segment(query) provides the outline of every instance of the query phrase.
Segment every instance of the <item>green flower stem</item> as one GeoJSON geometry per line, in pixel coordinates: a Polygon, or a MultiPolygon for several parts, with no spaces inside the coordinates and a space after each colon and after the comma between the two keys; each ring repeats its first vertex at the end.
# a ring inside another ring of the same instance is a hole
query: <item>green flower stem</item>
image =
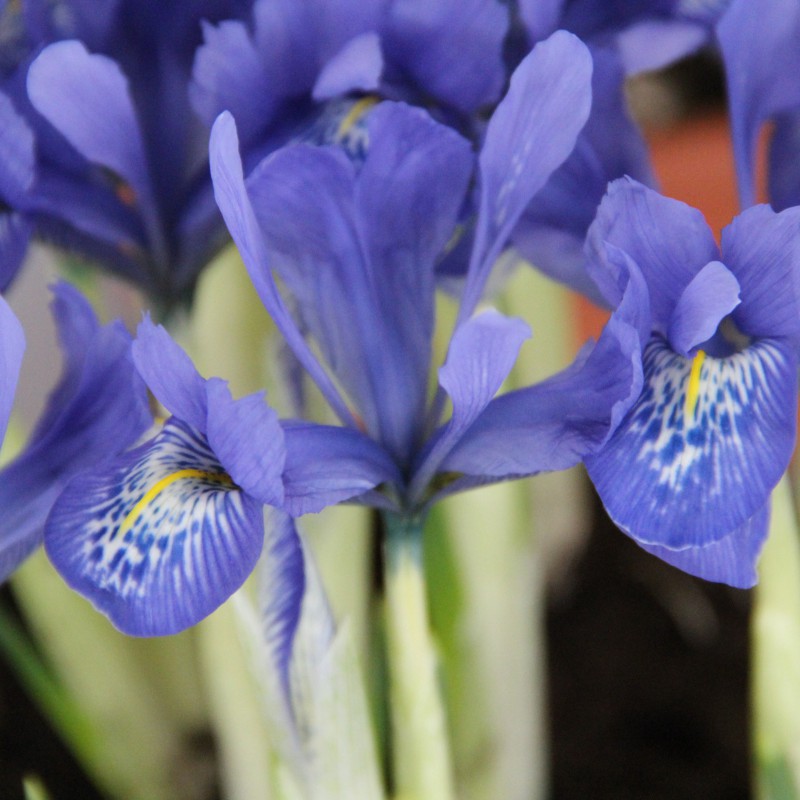
{"type": "Polygon", "coordinates": [[[267,800],[275,796],[272,787],[271,747],[248,655],[243,647],[232,603],[228,602],[197,626],[197,632],[213,727],[219,751],[221,780],[225,797],[231,800],[267,800]]]}
{"type": "Polygon", "coordinates": [[[458,658],[449,660],[448,686],[457,687],[458,693],[449,697],[454,734],[453,748],[459,797],[468,800],[539,800],[545,796],[547,787],[544,685],[543,611],[536,540],[531,534],[528,484],[515,482],[486,487],[445,499],[433,513],[444,517],[444,534],[451,545],[453,566],[462,581],[456,628],[458,639],[455,649],[458,658]]]}
{"type": "Polygon", "coordinates": [[[784,478],[773,493],[773,503],[770,533],[759,564],[760,582],[756,589],[752,625],[752,690],[755,762],[756,797],[760,800],[777,800],[800,797],[800,535],[796,513],[792,501],[788,479],[784,478]]]}
{"type": "MultiPolygon", "coordinates": [[[[111,796],[145,800],[176,797],[175,765],[184,761],[186,730],[144,675],[140,658],[142,641],[126,637],[118,632],[82,598],[67,587],[40,550],[27,560],[12,578],[12,587],[17,601],[35,638],[71,700],[94,731],[78,739],[70,738],[70,744],[96,783],[111,796]]],[[[74,727],[61,732],[77,733],[74,727]]]]}
{"type": "Polygon", "coordinates": [[[427,596],[422,560],[422,520],[385,513],[384,518],[387,532],[385,548],[386,635],[390,688],[389,692],[392,733],[392,752],[396,795],[404,800],[449,800],[454,797],[453,775],[445,714],[440,690],[439,667],[436,649],[429,627],[427,596]]]}

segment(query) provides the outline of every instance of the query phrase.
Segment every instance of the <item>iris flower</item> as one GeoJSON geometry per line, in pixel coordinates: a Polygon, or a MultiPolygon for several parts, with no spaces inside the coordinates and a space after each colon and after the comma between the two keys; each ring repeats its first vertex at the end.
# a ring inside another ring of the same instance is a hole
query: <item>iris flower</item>
{"type": "Polygon", "coordinates": [[[155,440],[121,457],[114,467],[77,476],[53,509],[46,532],[47,551],[62,574],[128,633],[167,633],[198,619],[226,597],[250,569],[264,534],[259,524],[232,518],[206,497],[237,497],[237,506],[271,503],[295,517],[346,500],[356,500],[408,518],[421,516],[437,498],[466,487],[570,466],[602,444],[638,392],[640,345],[630,299],[624,300],[596,345],[589,345],[570,368],[543,383],[493,399],[529,333],[527,324],[492,311],[473,315],[487,277],[522,209],[571,150],[589,108],[591,61],[583,44],[564,32],[539,45],[517,70],[509,91],[492,118],[477,166],[481,207],[469,276],[447,358],[439,370],[440,392],[432,402],[427,395],[434,317],[434,266],[452,238],[476,162],[467,141],[420,110],[387,101],[374,110],[367,121],[369,147],[363,163],[352,162],[340,148],[299,144],[275,152],[244,180],[233,116],[223,113],[213,129],[211,147],[212,170],[218,201],[264,305],[342,424],[322,425],[308,421],[277,421],[260,399],[231,400],[216,381],[204,382],[164,332],[144,322],[134,349],[137,366],[151,389],[174,416],[155,440]],[[278,289],[272,270],[279,274],[300,317],[298,325],[278,289]],[[439,424],[445,393],[454,407],[449,421],[439,424]],[[321,354],[320,361],[301,331],[309,333],[321,354]],[[236,543],[242,535],[252,543],[245,549],[236,543]]]}
{"type": "Polygon", "coordinates": [[[776,213],[766,205],[749,208],[723,230],[720,249],[699,212],[628,179],[612,183],[588,238],[592,271],[611,305],[619,295],[618,281],[643,276],[649,325],[640,332],[647,344],[644,353],[644,387],[638,399],[604,447],[585,459],[589,473],[613,521],[644,548],[691,574],[741,587],[756,583],[755,563],[767,532],[769,494],[787,467],[795,443],[800,288],[800,208],[776,213]]]}
{"type": "MultiPolygon", "coordinates": [[[[64,356],[64,371],[23,451],[0,471],[0,502],[4,511],[0,529],[0,580],[5,580],[22,561],[41,544],[45,520],[55,499],[69,480],[83,469],[105,462],[116,453],[133,445],[149,426],[151,421],[144,384],[135,372],[131,358],[131,338],[120,322],[101,326],[89,304],[75,288],[66,283],[59,283],[53,289],[53,311],[64,356]]],[[[12,324],[5,318],[2,334],[5,368],[12,364],[11,356],[19,345],[19,335],[6,329],[12,324]]],[[[3,392],[3,431],[8,415],[9,394],[3,392]]]]}
{"type": "MultiPolygon", "coordinates": [[[[345,3],[328,0],[255,0],[250,24],[233,20],[204,26],[205,43],[198,49],[194,68],[193,105],[210,126],[221,112],[228,109],[235,117],[245,155],[269,142],[281,141],[311,125],[324,104],[335,99],[373,95],[434,105],[446,109],[463,124],[480,109],[498,100],[506,81],[502,47],[508,24],[508,12],[499,0],[349,0],[345,3]]],[[[348,117],[337,116],[336,125],[348,117]]]]}
{"type": "MultiPolygon", "coordinates": [[[[0,11],[0,28],[21,29],[11,43],[0,42],[13,64],[0,89],[0,200],[7,210],[0,228],[0,248],[17,266],[31,232],[81,254],[142,288],[164,309],[189,299],[199,272],[227,238],[213,200],[208,174],[206,129],[190,108],[188,90],[194,50],[201,40],[200,19],[214,20],[246,11],[250,4],[244,0],[205,0],[191,3],[167,4],[136,0],[110,0],[90,4],[76,0],[53,3],[35,1],[24,4],[6,4],[0,11]]],[[[0,279],[5,284],[14,275],[8,259],[0,279]]]]}

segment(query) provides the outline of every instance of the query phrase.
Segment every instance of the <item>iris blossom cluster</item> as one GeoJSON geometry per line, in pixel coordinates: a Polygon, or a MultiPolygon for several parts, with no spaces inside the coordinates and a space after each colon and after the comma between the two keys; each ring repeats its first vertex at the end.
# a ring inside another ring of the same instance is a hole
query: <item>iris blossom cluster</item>
{"type": "Polygon", "coordinates": [[[624,298],[598,342],[584,350],[572,367],[543,383],[494,398],[530,331],[525,323],[490,310],[473,315],[489,273],[524,208],[571,150],[590,107],[591,60],[585,47],[571,34],[559,33],[537,46],[514,73],[509,91],[491,118],[477,163],[466,140],[419,109],[392,102],[380,103],[365,120],[369,146],[363,163],[354,162],[338,147],[300,144],[280,149],[244,179],[234,118],[225,112],[215,124],[211,142],[212,173],[219,205],[265,307],[342,424],[334,426],[277,418],[257,395],[234,402],[219,380],[204,381],[162,328],[143,322],[133,352],[141,376],[172,415],[157,436],[109,465],[77,475],[57,501],[46,526],[46,548],[57,569],[125,631],[138,634],[168,633],[191,624],[224,600],[252,568],[264,538],[259,505],[270,504],[296,517],[349,498],[407,518],[420,517],[437,498],[470,486],[571,466],[602,445],[639,391],[639,327],[634,300],[624,298]],[[458,319],[433,401],[427,395],[434,320],[435,266],[453,236],[474,175],[477,179],[479,216],[458,319]],[[439,423],[445,393],[453,404],[450,420],[439,423]],[[295,319],[277,286],[273,270],[291,296],[295,319]],[[320,362],[303,333],[309,333],[323,358],[320,362]]]}
{"type": "MultiPolygon", "coordinates": [[[[139,635],[177,632],[207,615],[244,581],[262,550],[264,505],[293,519],[345,501],[370,505],[402,519],[420,519],[439,498],[470,487],[585,463],[614,521],[644,547],[691,573],[748,586],[766,529],[768,494],[786,467],[794,437],[796,214],[754,206],[725,229],[721,251],[696,213],[633,180],[652,181],[642,142],[624,107],[624,76],[668,62],[706,43],[715,30],[729,61],[737,2],[609,4],[592,2],[502,3],[492,0],[452,3],[207,2],[161,14],[153,4],[109,0],[95,16],[78,2],[2,6],[0,176],[5,254],[18,254],[32,227],[96,258],[145,287],[165,307],[190,296],[199,271],[229,229],[264,307],[340,424],[279,418],[259,394],[235,400],[221,379],[204,379],[165,330],[145,317],[134,344],[119,326],[101,326],[72,289],[57,287],[55,309],[66,357],[65,374],[25,452],[5,470],[9,532],[4,539],[5,574],[40,541],[44,518],[46,549],[63,576],[126,631],[139,635]],[[537,265],[615,310],[597,343],[588,344],[569,368],[542,383],[497,396],[530,330],[524,322],[479,308],[492,266],[512,246],[535,258],[537,265]],[[459,275],[460,310],[435,392],[429,392],[437,278],[459,275]],[[170,415],[149,435],[145,385],[170,415]],[[202,121],[213,126],[208,162],[202,121]],[[114,417],[126,423],[110,435],[114,417]]],[[[755,121],[791,106],[788,96],[744,116],[755,121]]],[[[734,82],[732,98],[754,94],[734,82]]]]}

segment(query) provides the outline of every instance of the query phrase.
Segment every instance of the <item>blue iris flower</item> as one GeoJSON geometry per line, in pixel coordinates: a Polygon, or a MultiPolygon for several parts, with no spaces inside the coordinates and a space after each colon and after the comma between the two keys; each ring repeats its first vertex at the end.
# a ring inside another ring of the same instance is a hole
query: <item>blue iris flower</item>
{"type": "Polygon", "coordinates": [[[779,210],[800,204],[800,48],[800,7],[792,0],[734,0],[716,28],[726,72],[733,142],[741,205],[746,208],[755,202],[756,192],[754,170],[757,138],[765,122],[771,120],[775,124],[770,141],[768,168],[768,191],[771,204],[779,210]]]}
{"type": "Polygon", "coordinates": [[[720,250],[700,213],[626,178],[612,184],[589,234],[588,247],[592,272],[612,306],[620,296],[619,281],[644,279],[649,322],[640,333],[644,342],[644,390],[604,448],[586,458],[589,473],[613,521],[647,550],[690,573],[743,588],[756,582],[755,563],[767,532],[769,495],[788,465],[795,442],[798,352],[800,329],[800,259],[797,244],[800,227],[800,208],[776,213],[768,206],[753,206],[724,228],[720,250]]]}
{"type": "Polygon", "coordinates": [[[18,265],[31,232],[76,251],[139,286],[165,309],[190,298],[199,272],[227,238],[212,197],[207,164],[207,134],[203,123],[193,114],[189,100],[189,82],[195,48],[201,43],[201,19],[215,20],[246,11],[250,4],[244,0],[208,0],[168,5],[130,0],[35,2],[5,5],[0,11],[0,31],[11,29],[5,49],[9,61],[18,60],[0,79],[0,198],[7,211],[0,228],[0,252],[7,254],[0,282],[7,284],[18,265]]]}
{"type": "MultiPolygon", "coordinates": [[[[116,453],[133,445],[152,422],[144,384],[134,368],[131,356],[131,338],[121,323],[100,324],[88,303],[75,288],[66,283],[59,283],[53,289],[54,298],[52,306],[64,359],[63,371],[30,438],[21,453],[0,471],[0,504],[4,511],[0,528],[0,580],[5,580],[28,555],[42,543],[44,524],[53,502],[70,479],[82,470],[105,462],[116,453]]],[[[12,330],[4,300],[0,302],[3,313],[3,369],[6,388],[11,385],[10,376],[16,369],[12,357],[19,347],[21,337],[12,330]]],[[[3,391],[1,420],[4,431],[10,405],[10,394],[3,391]]]]}
{"type": "Polygon", "coordinates": [[[570,466],[600,447],[641,389],[640,288],[632,281],[599,341],[586,347],[572,367],[544,382],[494,399],[530,331],[524,322],[490,311],[474,315],[490,270],[524,208],[571,150],[589,110],[591,58],[574,36],[562,32],[537,46],[516,71],[509,90],[490,121],[477,166],[469,142],[419,109],[393,102],[380,103],[365,123],[370,143],[363,161],[353,162],[339,147],[291,145],[267,157],[245,181],[234,117],[223,113],[211,133],[211,166],[218,202],[266,309],[342,424],[324,425],[302,420],[279,421],[258,396],[234,401],[218,380],[204,381],[164,331],[144,321],[133,354],[143,379],[172,415],[156,438],[119,458],[115,465],[77,476],[53,508],[46,531],[46,549],[62,575],[126,631],[139,634],[166,634],[198,620],[229,595],[250,571],[264,539],[261,504],[275,505],[294,518],[349,499],[416,518],[442,496],[468,487],[570,466]],[[427,395],[434,322],[435,266],[450,242],[475,177],[480,211],[459,316],[433,402],[427,395]],[[449,421],[439,424],[446,394],[453,405],[449,421]],[[277,273],[292,302],[284,300],[273,273],[277,273]]]}
{"type": "Polygon", "coordinates": [[[281,142],[311,126],[326,103],[341,98],[375,95],[439,107],[467,126],[477,111],[498,100],[507,81],[502,46],[508,25],[508,11],[499,0],[306,0],[256,0],[249,23],[230,21],[204,26],[205,44],[198,49],[194,70],[193,100],[196,108],[210,126],[221,112],[228,109],[236,119],[246,163],[251,163],[251,152],[281,142]]]}

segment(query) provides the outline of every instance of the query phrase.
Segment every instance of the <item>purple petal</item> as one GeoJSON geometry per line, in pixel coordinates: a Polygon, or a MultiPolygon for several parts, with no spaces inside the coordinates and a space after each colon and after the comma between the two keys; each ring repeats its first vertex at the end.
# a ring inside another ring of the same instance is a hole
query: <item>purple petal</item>
{"type": "Polygon", "coordinates": [[[240,586],[252,570],[263,546],[262,506],[234,485],[200,433],[172,418],[154,439],[99,469],[85,471],[70,482],[53,507],[45,530],[45,546],[49,557],[66,582],[104,612],[120,630],[131,635],[150,636],[175,633],[194,624],[212,612],[240,586]]]}
{"type": "Polygon", "coordinates": [[[300,315],[363,417],[366,429],[400,458],[405,458],[423,418],[433,322],[434,261],[451,237],[465,193],[472,162],[467,142],[449,129],[432,121],[423,111],[385,102],[369,116],[370,149],[358,177],[351,162],[338,150],[301,146],[285,149],[265,161],[248,180],[248,188],[270,252],[270,260],[294,296],[300,315]]]}
{"type": "Polygon", "coordinates": [[[771,206],[778,211],[794,206],[800,205],[800,154],[800,113],[781,114],[775,118],[773,132],[769,146],[768,191],[771,206]]]}
{"type": "Polygon", "coordinates": [[[206,432],[208,414],[205,381],[196,370],[190,358],[161,325],[155,325],[147,314],[138,327],[137,336],[132,348],[134,362],[139,373],[155,396],[170,413],[202,432],[206,432]]]}
{"type": "Polygon", "coordinates": [[[701,48],[709,40],[709,29],[707,25],[677,20],[666,21],[660,20],[646,20],[629,27],[619,33],[615,43],[627,75],[661,69],[701,48]]]}
{"type": "Polygon", "coordinates": [[[668,327],[667,337],[673,350],[684,356],[689,356],[691,350],[711,338],[715,333],[720,322],[739,305],[739,284],[734,276],[721,262],[713,261],[701,269],[684,290],[677,303],[668,327]]]}
{"type": "MultiPolygon", "coordinates": [[[[134,443],[151,422],[145,388],[135,369],[130,356],[130,337],[119,322],[100,328],[86,300],[70,285],[62,283],[54,287],[54,311],[65,358],[64,371],[24,451],[0,472],[0,504],[4,510],[0,531],[0,577],[4,578],[40,543],[45,519],[55,499],[68,481],[80,471],[107,460],[134,443]]],[[[4,342],[13,343],[13,336],[2,337],[4,342]]]]}
{"type": "Polygon", "coordinates": [[[268,252],[245,185],[235,124],[232,116],[226,112],[220,115],[212,130],[209,149],[215,196],[229,230],[240,251],[249,274],[264,305],[286,341],[319,388],[323,395],[342,421],[355,425],[355,421],[338,391],[313,354],[287,309],[278,291],[272,276],[268,252]]]}
{"type": "Polygon", "coordinates": [[[217,458],[237,485],[264,504],[276,506],[283,502],[283,486],[281,478],[285,460],[284,436],[276,413],[265,403],[263,392],[233,401],[226,383],[218,379],[210,379],[206,385],[208,400],[208,441],[217,458]]]}
{"type": "Polygon", "coordinates": [[[322,101],[353,92],[372,92],[379,88],[383,67],[383,61],[380,38],[376,32],[367,32],[352,39],[328,62],[318,76],[312,92],[313,99],[322,101]]]}
{"type": "Polygon", "coordinates": [[[723,258],[741,285],[742,302],[732,317],[743,333],[752,336],[797,336],[800,332],[800,208],[792,208],[776,214],[767,204],[748,209],[732,221],[722,232],[723,258]]]}
{"type": "Polygon", "coordinates": [[[535,42],[545,39],[558,29],[566,0],[518,0],[519,10],[530,40],[535,42]]]}
{"type": "Polygon", "coordinates": [[[32,104],[89,162],[109,168],[127,181],[135,192],[137,204],[146,220],[154,244],[160,240],[155,202],[148,170],[146,153],[135,109],[129,91],[128,81],[116,62],[103,55],[91,55],[79,41],[63,41],[46,47],[30,67],[27,80],[28,94],[32,104]]]}
{"type": "Polygon", "coordinates": [[[660,546],[640,544],[645,550],[689,574],[711,581],[725,583],[737,588],[750,588],[756,584],[758,579],[756,564],[768,533],[769,513],[769,503],[743,524],[723,538],[703,546],[691,547],[679,550],[673,550],[660,546]]]}
{"type": "Polygon", "coordinates": [[[520,319],[506,317],[495,311],[489,311],[472,318],[457,328],[450,343],[446,361],[439,371],[439,383],[451,398],[453,409],[452,416],[444,431],[419,467],[413,478],[410,493],[419,496],[426,488],[441,463],[491,401],[512,369],[522,344],[531,334],[529,326],[520,319]]]}
{"type": "Polygon", "coordinates": [[[609,271],[607,242],[625,252],[637,265],[645,277],[650,293],[654,325],[665,331],[680,295],[703,266],[719,259],[719,252],[712,235],[700,212],[679,201],[667,198],[631,179],[625,178],[611,183],[587,237],[587,251],[590,275],[602,286],[605,272],[609,271]]]}
{"type": "Polygon", "coordinates": [[[12,102],[6,95],[0,92],[0,199],[15,205],[20,204],[33,183],[35,175],[35,162],[34,135],[25,119],[16,111],[12,102]]]}
{"type": "Polygon", "coordinates": [[[762,508],[788,464],[795,442],[797,389],[797,359],[785,339],[760,340],[737,354],[719,359],[710,356],[688,359],[672,352],[661,338],[656,336],[645,351],[645,389],[610,441],[586,462],[589,473],[613,521],[639,542],[675,549],[704,546],[727,535],[762,508]]]}
{"type": "Polygon", "coordinates": [[[398,469],[386,451],[370,439],[354,429],[319,425],[312,423],[284,422],[286,440],[286,464],[283,477],[285,484],[285,509],[294,516],[317,512],[328,506],[354,498],[382,483],[399,483],[401,479],[398,469]]]}
{"type": "Polygon", "coordinates": [[[640,392],[642,383],[641,362],[641,329],[646,325],[649,311],[646,288],[640,275],[632,272],[620,305],[605,327],[596,345],[588,345],[569,368],[542,383],[494,399],[442,464],[441,469],[492,480],[523,476],[549,470],[565,469],[599,448],[613,432],[640,392]]]}
{"type": "Polygon", "coordinates": [[[800,6],[793,0],[733,0],[716,28],[726,71],[734,150],[741,206],[748,207],[755,202],[754,168],[756,140],[763,122],[777,113],[797,108],[800,104],[800,82],[795,79],[800,71],[800,6]]]}
{"type": "MultiPolygon", "coordinates": [[[[90,246],[113,247],[118,261],[123,259],[144,261],[147,257],[143,250],[141,227],[129,208],[119,202],[107,187],[88,182],[73,175],[46,171],[37,180],[34,190],[25,207],[36,215],[39,230],[49,233],[48,227],[53,221],[56,225],[67,226],[74,237],[78,237],[84,251],[88,240],[90,246]]],[[[137,265],[137,271],[141,274],[141,267],[137,265]]],[[[63,237],[55,236],[57,242],[63,237]]]]}
{"type": "Polygon", "coordinates": [[[490,120],[480,158],[481,192],[479,219],[472,259],[460,311],[461,320],[468,318],[479,300],[490,269],[528,203],[569,155],[588,116],[591,103],[591,57],[587,49],[576,37],[564,32],[558,32],[547,40],[537,45],[514,72],[509,90],[490,120]]]}
{"type": "Polygon", "coordinates": [[[291,718],[292,705],[290,683],[290,666],[294,641],[300,618],[306,587],[306,580],[303,548],[292,517],[272,508],[267,516],[261,573],[262,615],[265,640],[283,691],[285,706],[291,718]]]}
{"type": "Polygon", "coordinates": [[[242,22],[232,20],[222,22],[217,26],[203,23],[204,44],[198,48],[195,56],[190,96],[194,109],[210,127],[222,111],[229,110],[234,114],[246,140],[250,139],[270,122],[279,104],[281,98],[272,91],[266,90],[264,84],[268,84],[262,60],[265,55],[253,40],[247,25],[242,22]],[[259,103],[252,103],[252,97],[260,97],[259,103]]]}
{"type": "Polygon", "coordinates": [[[396,0],[391,5],[390,29],[387,35],[387,47],[394,62],[411,75],[427,95],[432,95],[465,113],[475,113],[480,107],[496,101],[503,87],[506,78],[503,57],[503,43],[508,27],[508,10],[497,0],[396,0]]]}
{"type": "Polygon", "coordinates": [[[279,151],[263,162],[248,179],[248,189],[260,227],[261,245],[265,250],[264,261],[276,270],[291,294],[303,325],[308,329],[372,433],[379,436],[380,418],[377,402],[377,387],[383,386],[374,374],[382,365],[381,348],[387,346],[381,339],[382,330],[377,314],[374,283],[360,243],[356,220],[354,167],[346,156],[337,149],[300,145],[279,151]]]}
{"type": "Polygon", "coordinates": [[[24,260],[33,231],[33,224],[28,217],[15,213],[0,213],[0,291],[5,291],[16,276],[24,260]]]}
{"type": "Polygon", "coordinates": [[[435,264],[453,234],[474,164],[468,142],[451,130],[432,121],[425,112],[402,105],[383,103],[368,118],[370,150],[356,182],[356,212],[361,236],[369,261],[370,281],[374,287],[375,316],[359,332],[364,339],[373,339],[378,349],[370,356],[383,362],[382,373],[375,379],[376,401],[382,419],[382,438],[394,452],[405,454],[424,416],[434,319],[435,264]]]}
{"type": "Polygon", "coordinates": [[[0,443],[4,438],[13,402],[25,347],[25,337],[22,327],[17,318],[4,298],[0,295],[0,443]]]}
{"type": "Polygon", "coordinates": [[[528,206],[513,233],[514,244],[530,262],[550,276],[570,286],[601,305],[606,304],[586,271],[586,260],[583,249],[587,233],[610,181],[627,175],[647,185],[654,185],[655,181],[650,165],[648,150],[640,132],[628,113],[624,90],[624,75],[615,54],[602,50],[593,50],[592,99],[591,113],[571,155],[552,175],[545,186],[528,206]]]}

